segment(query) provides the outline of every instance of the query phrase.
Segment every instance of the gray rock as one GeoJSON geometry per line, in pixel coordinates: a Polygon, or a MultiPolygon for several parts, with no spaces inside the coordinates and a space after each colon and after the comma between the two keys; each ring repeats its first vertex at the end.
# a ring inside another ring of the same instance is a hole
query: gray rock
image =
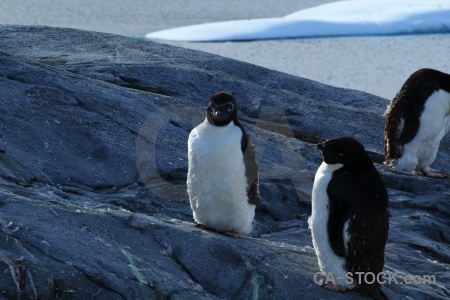
{"type": "MultiPolygon", "coordinates": [[[[383,150],[383,112],[389,101],[362,92],[331,87],[315,82],[205,53],[120,36],[58,28],[18,26],[0,26],[0,178],[0,298],[137,299],[365,299],[356,291],[336,294],[321,288],[314,281],[314,274],[319,271],[307,224],[310,208],[310,195],[315,172],[322,159],[314,147],[317,142],[340,135],[353,136],[362,142],[370,152],[375,162],[381,163],[383,150]],[[254,144],[261,169],[261,204],[257,209],[254,232],[251,237],[233,238],[194,227],[185,186],[187,167],[187,138],[190,130],[202,120],[209,95],[219,90],[225,90],[235,94],[240,110],[239,114],[254,144]]],[[[390,169],[376,164],[389,189],[391,205],[390,233],[386,253],[385,271],[397,272],[397,281],[385,284],[383,290],[393,299],[447,299],[450,295],[450,229],[450,180],[435,180],[390,169]],[[407,274],[436,276],[436,283],[400,284],[407,274]]],[[[449,172],[449,136],[443,139],[434,167],[449,172]]]]}

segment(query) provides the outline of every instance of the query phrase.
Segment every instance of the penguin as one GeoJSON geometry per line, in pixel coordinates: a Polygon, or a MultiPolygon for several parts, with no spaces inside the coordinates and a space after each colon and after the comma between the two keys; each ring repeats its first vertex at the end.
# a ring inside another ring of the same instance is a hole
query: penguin
{"type": "Polygon", "coordinates": [[[335,291],[343,291],[357,287],[368,296],[377,299],[388,299],[380,288],[379,280],[372,283],[372,277],[368,276],[367,282],[358,279],[365,277],[355,272],[372,273],[376,276],[383,272],[385,246],[387,241],[389,225],[388,193],[382,179],[362,144],[350,137],[338,137],[318,144],[317,148],[323,153],[323,162],[316,173],[312,193],[312,213],[308,221],[311,232],[313,244],[318,260],[320,271],[326,276],[323,287],[335,291]]]}
{"type": "Polygon", "coordinates": [[[431,171],[430,166],[436,157],[440,142],[450,127],[450,75],[433,69],[421,69],[411,74],[388,106],[385,115],[384,140],[385,164],[403,171],[421,173],[427,177],[440,178],[447,175],[431,171]]]}
{"type": "Polygon", "coordinates": [[[208,103],[205,120],[190,132],[188,140],[188,161],[187,190],[194,219],[199,226],[234,236],[246,235],[250,234],[255,213],[255,206],[260,203],[259,192],[259,169],[255,157],[254,148],[244,128],[237,118],[237,107],[235,98],[230,94],[222,91],[212,95],[208,103]]]}

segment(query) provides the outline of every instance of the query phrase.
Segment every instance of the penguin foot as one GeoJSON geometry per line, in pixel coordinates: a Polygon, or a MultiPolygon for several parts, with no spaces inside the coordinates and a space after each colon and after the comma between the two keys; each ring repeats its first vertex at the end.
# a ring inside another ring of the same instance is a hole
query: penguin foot
{"type": "Polygon", "coordinates": [[[222,234],[235,238],[239,238],[240,236],[240,234],[236,232],[225,232],[222,234]]]}
{"type": "Polygon", "coordinates": [[[205,230],[207,230],[216,231],[210,227],[209,227],[206,225],[200,223],[196,223],[198,224],[195,224],[195,227],[205,230]]]}
{"type": "Polygon", "coordinates": [[[430,168],[428,167],[421,169],[421,172],[424,176],[432,178],[444,178],[448,176],[446,174],[438,173],[430,171],[430,168]]]}
{"type": "Polygon", "coordinates": [[[327,282],[322,285],[322,287],[324,287],[326,289],[337,292],[342,292],[347,290],[348,289],[344,287],[339,285],[334,284],[330,282],[327,282]]]}
{"type": "Polygon", "coordinates": [[[219,231],[215,230],[215,229],[203,224],[199,223],[198,223],[194,225],[196,226],[195,227],[205,230],[212,231],[221,234],[231,237],[237,238],[241,236],[240,235],[238,232],[227,232],[219,231]]]}

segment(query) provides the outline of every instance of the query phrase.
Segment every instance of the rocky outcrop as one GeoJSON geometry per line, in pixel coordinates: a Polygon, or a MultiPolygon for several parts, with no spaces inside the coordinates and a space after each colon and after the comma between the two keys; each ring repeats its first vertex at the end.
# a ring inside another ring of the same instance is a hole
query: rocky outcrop
{"type": "MultiPolygon", "coordinates": [[[[210,54],[124,37],[92,32],[42,27],[0,26],[0,178],[0,298],[135,299],[253,299],[364,299],[358,292],[333,293],[319,287],[313,280],[318,267],[307,226],[313,177],[322,158],[314,146],[319,141],[342,135],[354,136],[364,144],[377,165],[389,189],[391,208],[390,232],[386,253],[385,271],[396,273],[396,281],[384,285],[384,292],[393,299],[445,299],[449,298],[450,238],[450,183],[448,179],[435,180],[382,167],[384,111],[389,101],[358,91],[341,89],[210,54]],[[251,237],[233,238],[195,228],[185,189],[187,166],[187,138],[190,130],[202,120],[205,106],[210,95],[220,89],[233,93],[240,109],[239,114],[253,141],[261,170],[261,204],[257,209],[254,232],[251,237]],[[436,276],[433,283],[400,284],[407,274],[436,276]]],[[[447,135],[443,141],[434,166],[438,169],[450,171],[450,139],[447,135]]]]}

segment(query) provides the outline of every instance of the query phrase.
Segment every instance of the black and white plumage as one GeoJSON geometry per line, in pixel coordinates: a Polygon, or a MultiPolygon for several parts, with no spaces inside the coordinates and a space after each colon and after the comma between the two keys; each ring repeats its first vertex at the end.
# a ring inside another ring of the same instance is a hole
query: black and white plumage
{"type": "MultiPolygon", "coordinates": [[[[321,272],[326,275],[332,274],[336,284],[326,283],[325,287],[336,291],[355,288],[358,282],[355,275],[353,283],[347,282],[347,272],[354,274],[358,272],[371,272],[376,275],[383,271],[385,246],[388,235],[389,224],[388,193],[380,176],[363,146],[353,138],[341,137],[326,141],[316,146],[323,154],[323,162],[316,173],[312,195],[312,212],[309,222],[314,246],[321,272]]],[[[367,285],[361,282],[361,287],[371,296],[377,299],[383,294],[378,283],[367,285]]]]}
{"type": "Polygon", "coordinates": [[[188,141],[188,164],[187,189],[194,218],[196,222],[219,232],[233,233],[246,235],[251,232],[253,219],[255,214],[255,207],[259,202],[259,181],[258,166],[255,159],[254,149],[244,128],[237,118],[237,107],[235,99],[230,93],[219,92],[212,95],[207,107],[205,120],[191,131],[188,141]]]}
{"type": "Polygon", "coordinates": [[[442,174],[431,172],[429,167],[436,157],[441,140],[450,128],[450,75],[433,69],[420,69],[411,75],[391,102],[386,112],[384,136],[385,164],[409,172],[422,172],[425,176],[434,177],[446,177],[442,174]]]}

